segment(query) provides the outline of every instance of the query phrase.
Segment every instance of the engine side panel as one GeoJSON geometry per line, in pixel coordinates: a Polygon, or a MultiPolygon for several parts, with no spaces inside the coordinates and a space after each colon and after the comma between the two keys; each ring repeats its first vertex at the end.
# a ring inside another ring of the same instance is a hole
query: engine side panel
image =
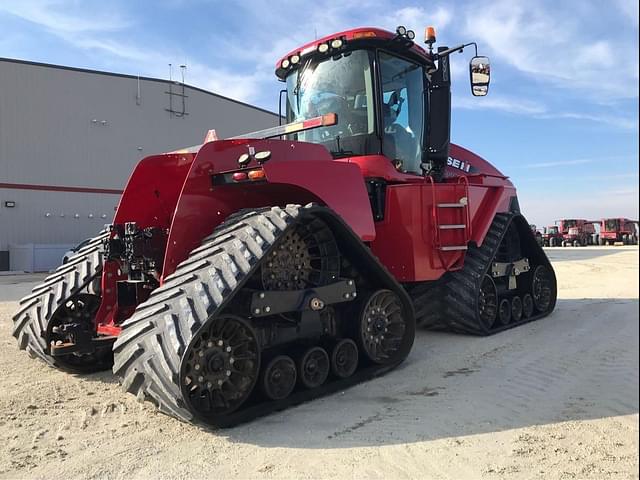
{"type": "MultiPolygon", "coordinates": [[[[452,183],[430,184],[426,183],[420,184],[388,184],[386,192],[385,219],[376,223],[377,235],[371,246],[374,253],[400,282],[412,282],[438,279],[455,263],[464,255],[464,251],[457,252],[441,256],[436,252],[433,210],[435,188],[435,202],[440,203],[457,203],[464,194],[460,185],[452,183]]],[[[512,197],[516,195],[514,187],[471,184],[468,189],[468,205],[471,222],[471,234],[469,241],[481,246],[496,213],[509,211],[512,197]]],[[[445,230],[441,232],[442,244],[466,244],[462,230],[445,230]]],[[[460,223],[460,209],[443,209],[439,214],[439,225],[460,223]]]]}

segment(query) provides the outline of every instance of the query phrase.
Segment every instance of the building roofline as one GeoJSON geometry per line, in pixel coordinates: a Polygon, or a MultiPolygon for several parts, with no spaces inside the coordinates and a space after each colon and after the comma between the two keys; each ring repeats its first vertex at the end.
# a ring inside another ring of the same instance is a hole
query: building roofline
{"type": "MultiPolygon", "coordinates": [[[[91,74],[143,80],[168,84],[173,83],[169,80],[152,77],[118,73],[75,67],[25,60],[4,57],[0,57],[0,62],[7,62],[26,65],[58,69],[91,74]]],[[[185,83],[185,87],[197,91],[231,102],[263,112],[277,117],[278,114],[269,110],[259,107],[237,100],[185,83]]]]}

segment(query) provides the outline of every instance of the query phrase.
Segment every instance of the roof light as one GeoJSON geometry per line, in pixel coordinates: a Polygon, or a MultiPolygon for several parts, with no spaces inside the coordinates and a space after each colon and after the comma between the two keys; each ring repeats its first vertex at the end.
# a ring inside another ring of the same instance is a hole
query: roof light
{"type": "Polygon", "coordinates": [[[362,32],[356,32],[353,34],[353,38],[355,39],[368,38],[372,37],[376,37],[376,33],[372,31],[366,31],[362,32]]]}
{"type": "Polygon", "coordinates": [[[266,175],[263,169],[259,169],[257,170],[253,170],[248,172],[248,178],[253,181],[265,179],[266,175]]]}
{"type": "Polygon", "coordinates": [[[397,27],[396,32],[399,35],[403,36],[407,33],[407,29],[403,26],[402,25],[397,27]]]}
{"type": "Polygon", "coordinates": [[[247,153],[243,153],[238,159],[238,164],[242,167],[244,167],[248,165],[251,159],[251,156],[247,153]]]}
{"type": "Polygon", "coordinates": [[[321,53],[325,53],[329,50],[329,46],[327,43],[323,43],[318,46],[318,51],[321,53]]]}
{"type": "Polygon", "coordinates": [[[284,59],[281,64],[281,67],[284,69],[288,68],[290,65],[290,61],[288,59],[284,59]]]}
{"type": "Polygon", "coordinates": [[[299,63],[300,59],[300,56],[297,54],[295,54],[290,57],[290,59],[291,63],[295,65],[295,64],[299,63]]]}
{"type": "Polygon", "coordinates": [[[406,34],[407,38],[410,40],[416,39],[415,38],[415,32],[412,30],[408,30],[406,34]]]}
{"type": "Polygon", "coordinates": [[[271,158],[271,153],[268,149],[263,151],[257,152],[254,156],[254,157],[259,163],[263,163],[267,161],[271,158]]]}
{"type": "Polygon", "coordinates": [[[342,39],[335,39],[331,41],[331,47],[335,49],[341,48],[340,47],[344,44],[343,43],[342,39]]]}

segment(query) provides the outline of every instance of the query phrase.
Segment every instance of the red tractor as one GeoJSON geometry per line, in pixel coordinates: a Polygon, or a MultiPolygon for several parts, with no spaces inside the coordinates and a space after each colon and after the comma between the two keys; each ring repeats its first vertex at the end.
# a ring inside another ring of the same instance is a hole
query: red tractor
{"type": "Polygon", "coordinates": [[[550,247],[554,247],[562,245],[563,236],[559,229],[560,228],[556,225],[544,227],[544,232],[542,235],[543,242],[543,246],[550,247]]]}
{"type": "MultiPolygon", "coordinates": [[[[161,411],[182,420],[229,425],[331,392],[391,370],[406,358],[414,343],[415,325],[485,336],[550,314],[556,303],[555,272],[520,211],[516,190],[508,178],[480,156],[450,143],[450,54],[475,43],[432,50],[435,35],[428,29],[427,51],[414,42],[414,33],[400,26],[395,33],[373,28],[361,28],[330,35],[293,50],[276,64],[276,76],[286,84],[286,125],[223,140],[212,140],[188,149],[144,158],[136,167],[119,202],[113,223],[23,299],[14,318],[14,334],[21,348],[53,366],[77,373],[112,368],[126,390],[157,405],[161,411]]],[[[475,56],[469,65],[473,95],[486,95],[489,83],[488,58],[475,56]]]]}
{"type": "Polygon", "coordinates": [[[601,245],[609,244],[610,245],[620,242],[626,245],[634,245],[638,243],[638,237],[636,227],[638,221],[625,218],[609,218],[596,222],[600,224],[600,232],[599,237],[601,245]]]}
{"type": "Polygon", "coordinates": [[[574,247],[592,245],[596,243],[595,240],[596,231],[592,221],[581,219],[564,219],[558,221],[559,230],[562,235],[562,241],[561,245],[564,247],[573,245],[574,247]]]}

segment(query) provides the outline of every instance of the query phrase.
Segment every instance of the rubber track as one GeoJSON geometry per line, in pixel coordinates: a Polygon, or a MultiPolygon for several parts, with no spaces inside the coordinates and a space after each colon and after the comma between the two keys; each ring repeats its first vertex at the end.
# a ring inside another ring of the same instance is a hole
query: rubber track
{"type": "MultiPolygon", "coordinates": [[[[307,207],[290,205],[285,208],[275,207],[241,211],[231,216],[215,229],[214,233],[205,239],[163,284],[153,292],[147,301],[139,305],[133,315],[122,324],[123,329],[114,346],[114,373],[122,379],[123,388],[140,399],[151,401],[164,413],[186,422],[197,420],[184,402],[180,383],[181,359],[193,337],[208,319],[221,312],[234,295],[258,267],[261,259],[307,207]]],[[[338,390],[383,373],[395,367],[401,360],[392,365],[366,368],[348,379],[329,382],[320,388],[296,392],[286,399],[279,401],[248,402],[236,412],[216,420],[202,419],[219,427],[228,427],[338,390]]]]}
{"type": "Polygon", "coordinates": [[[89,243],[71,257],[67,263],[60,266],[40,284],[33,288],[31,293],[20,300],[18,310],[13,318],[13,336],[17,338],[19,348],[28,352],[32,357],[41,359],[51,366],[75,372],[74,368],[62,364],[49,355],[49,348],[45,337],[49,321],[58,307],[68,299],[88,285],[91,280],[101,273],[102,267],[103,240],[108,236],[108,231],[103,231],[89,243]]]}
{"type": "MultiPolygon", "coordinates": [[[[543,317],[552,312],[553,306],[549,311],[503,326],[499,325],[487,330],[477,319],[477,302],[480,283],[489,269],[507,229],[516,215],[508,213],[500,213],[495,216],[491,226],[480,247],[471,246],[467,251],[463,268],[457,271],[447,272],[438,284],[424,283],[406,287],[413,301],[418,324],[430,329],[477,335],[490,335],[543,317]]],[[[553,271],[547,259],[546,266],[553,271]]]]}

